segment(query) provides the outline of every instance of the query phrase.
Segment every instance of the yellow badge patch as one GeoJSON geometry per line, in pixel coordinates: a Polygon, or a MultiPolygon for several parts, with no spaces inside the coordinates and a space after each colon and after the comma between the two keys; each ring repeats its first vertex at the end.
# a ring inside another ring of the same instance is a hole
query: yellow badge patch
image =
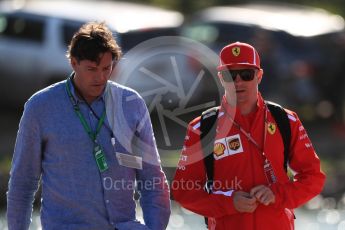
{"type": "Polygon", "coordinates": [[[240,47],[235,47],[233,48],[232,49],[232,54],[237,57],[238,56],[240,55],[240,47]]]}
{"type": "Polygon", "coordinates": [[[276,125],[273,123],[269,122],[268,125],[268,129],[267,127],[268,132],[272,135],[275,133],[276,129],[276,125]]]}
{"type": "Polygon", "coordinates": [[[214,154],[218,156],[223,155],[225,150],[225,145],[221,143],[216,143],[214,147],[214,154]]]}

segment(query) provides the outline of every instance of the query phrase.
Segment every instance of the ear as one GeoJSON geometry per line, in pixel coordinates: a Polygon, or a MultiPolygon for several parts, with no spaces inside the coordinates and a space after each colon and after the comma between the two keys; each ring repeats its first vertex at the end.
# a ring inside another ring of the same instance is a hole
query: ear
{"type": "Polygon", "coordinates": [[[77,58],[71,57],[70,62],[71,66],[75,71],[76,65],[77,67],[78,61],[75,59],[77,58]]]}
{"type": "Polygon", "coordinates": [[[260,84],[263,76],[263,69],[259,69],[257,73],[258,80],[258,84],[260,84]]]}

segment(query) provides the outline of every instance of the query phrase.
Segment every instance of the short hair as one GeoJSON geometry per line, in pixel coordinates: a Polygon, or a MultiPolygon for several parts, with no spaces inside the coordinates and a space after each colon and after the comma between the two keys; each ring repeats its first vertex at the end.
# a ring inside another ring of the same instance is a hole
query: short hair
{"type": "Polygon", "coordinates": [[[111,52],[113,60],[118,61],[122,54],[121,49],[115,40],[111,30],[106,26],[104,22],[99,23],[97,22],[88,22],[80,27],[80,29],[74,34],[72,39],[68,47],[67,55],[66,55],[69,60],[73,57],[76,58],[78,62],[84,60],[89,60],[98,63],[100,62],[101,54],[108,52],[111,52]]]}

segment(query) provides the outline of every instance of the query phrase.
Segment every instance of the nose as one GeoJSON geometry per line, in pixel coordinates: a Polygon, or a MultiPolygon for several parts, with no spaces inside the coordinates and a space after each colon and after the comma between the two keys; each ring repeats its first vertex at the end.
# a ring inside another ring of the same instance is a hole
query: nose
{"type": "Polygon", "coordinates": [[[97,81],[102,82],[107,81],[108,79],[108,73],[107,73],[104,71],[101,71],[97,72],[97,73],[95,77],[97,80],[97,81]]]}
{"type": "Polygon", "coordinates": [[[102,81],[108,80],[107,79],[108,75],[109,74],[103,71],[101,74],[101,77],[102,81]]]}

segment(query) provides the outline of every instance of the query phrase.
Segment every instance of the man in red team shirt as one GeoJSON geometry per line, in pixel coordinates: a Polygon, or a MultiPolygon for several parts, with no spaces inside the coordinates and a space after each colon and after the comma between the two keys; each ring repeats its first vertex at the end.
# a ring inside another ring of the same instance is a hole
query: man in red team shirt
{"type": "Polygon", "coordinates": [[[200,129],[201,117],[194,119],[189,125],[178,167],[172,186],[173,198],[185,208],[208,218],[208,229],[294,229],[294,218],[293,209],[298,207],[320,193],[324,185],[325,177],[320,168],[320,161],[302,124],[295,112],[285,109],[291,129],[291,137],[289,151],[289,166],[295,173],[294,180],[290,180],[284,168],[284,145],[280,131],[274,118],[258,90],[263,74],[260,64],[260,59],[256,49],[247,43],[236,42],[224,47],[220,53],[220,63],[218,67],[218,76],[225,91],[218,114],[213,150],[214,164],[213,175],[213,186],[210,194],[203,189],[206,182],[206,170],[203,159],[203,152],[200,140],[200,129]]]}

